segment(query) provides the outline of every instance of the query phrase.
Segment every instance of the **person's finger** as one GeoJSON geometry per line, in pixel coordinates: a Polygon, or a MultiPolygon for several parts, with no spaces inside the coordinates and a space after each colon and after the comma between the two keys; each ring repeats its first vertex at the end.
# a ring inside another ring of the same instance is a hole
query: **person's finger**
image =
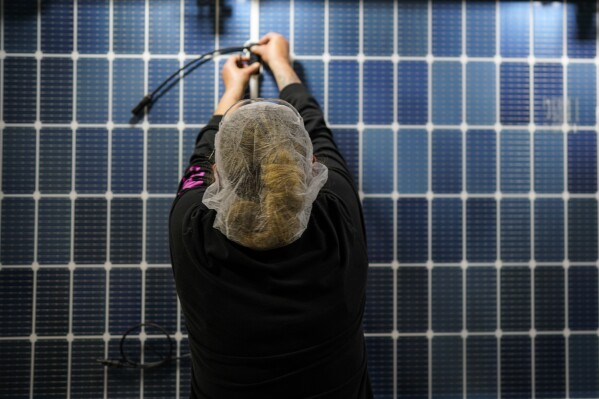
{"type": "Polygon", "coordinates": [[[237,67],[238,56],[230,56],[227,60],[223,66],[223,68],[230,67],[237,67]]]}
{"type": "Polygon", "coordinates": [[[274,32],[269,32],[263,36],[259,41],[258,43],[261,44],[266,44],[277,34],[274,32]]]}
{"type": "Polygon", "coordinates": [[[255,62],[250,65],[248,65],[245,69],[244,67],[244,72],[248,74],[249,75],[257,74],[260,68],[260,64],[259,62],[255,62]]]}

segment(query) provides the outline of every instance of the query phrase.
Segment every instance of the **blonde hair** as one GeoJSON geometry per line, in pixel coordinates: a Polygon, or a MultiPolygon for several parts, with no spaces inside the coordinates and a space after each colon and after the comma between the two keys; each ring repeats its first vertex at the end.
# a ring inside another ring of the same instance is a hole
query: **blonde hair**
{"type": "Polygon", "coordinates": [[[307,226],[313,201],[326,180],[327,170],[322,164],[312,164],[312,144],[301,119],[295,110],[288,105],[261,102],[239,108],[228,118],[223,119],[215,141],[218,179],[216,183],[207,188],[203,201],[208,208],[217,210],[214,226],[230,239],[246,247],[259,250],[271,249],[287,245],[299,238],[307,226]]]}

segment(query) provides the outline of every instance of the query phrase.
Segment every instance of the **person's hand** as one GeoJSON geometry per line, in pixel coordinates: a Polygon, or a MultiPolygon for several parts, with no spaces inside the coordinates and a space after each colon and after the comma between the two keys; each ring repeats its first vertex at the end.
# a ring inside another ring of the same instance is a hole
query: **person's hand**
{"type": "Polygon", "coordinates": [[[233,104],[242,99],[246,88],[252,75],[258,72],[261,63],[256,62],[250,65],[246,64],[250,57],[238,56],[231,56],[223,66],[222,73],[222,77],[225,88],[224,92],[215,111],[215,115],[223,115],[233,104]]]}
{"type": "Polygon", "coordinates": [[[259,71],[260,65],[257,61],[250,65],[245,64],[249,59],[249,57],[243,56],[230,56],[226,63],[224,65],[222,71],[222,77],[226,92],[232,92],[237,94],[241,97],[247,86],[251,76],[259,71]]]}
{"type": "Polygon", "coordinates": [[[273,32],[269,32],[258,41],[259,45],[251,47],[251,51],[260,56],[264,62],[266,62],[273,71],[279,66],[290,66],[289,51],[289,44],[285,37],[278,33],[273,32]]]}
{"type": "Polygon", "coordinates": [[[301,83],[291,64],[289,57],[289,43],[282,35],[274,32],[270,32],[260,39],[259,44],[261,45],[252,46],[251,51],[260,56],[265,63],[267,63],[274,76],[280,91],[288,85],[294,83],[301,83]]]}

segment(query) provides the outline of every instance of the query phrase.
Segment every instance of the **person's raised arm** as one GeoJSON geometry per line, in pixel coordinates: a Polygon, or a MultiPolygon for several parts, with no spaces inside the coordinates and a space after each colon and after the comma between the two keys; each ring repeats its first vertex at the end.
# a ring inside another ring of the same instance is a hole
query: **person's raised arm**
{"type": "Polygon", "coordinates": [[[288,102],[296,108],[302,117],[305,127],[309,134],[312,141],[315,156],[330,169],[332,168],[343,174],[352,182],[351,176],[343,159],[337,148],[331,131],[326,125],[323,113],[318,103],[303,84],[293,68],[289,55],[289,45],[286,39],[280,34],[272,32],[265,35],[259,42],[260,46],[254,46],[251,50],[262,58],[268,65],[273,74],[280,92],[280,98],[288,102]]]}

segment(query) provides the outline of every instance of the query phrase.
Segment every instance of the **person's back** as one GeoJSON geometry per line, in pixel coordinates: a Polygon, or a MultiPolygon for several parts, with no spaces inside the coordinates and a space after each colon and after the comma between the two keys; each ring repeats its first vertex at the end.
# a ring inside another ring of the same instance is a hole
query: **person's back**
{"type": "MultiPolygon", "coordinates": [[[[294,133],[293,144],[285,150],[284,137],[269,156],[249,157],[245,155],[262,151],[258,134],[246,145],[248,131],[274,130],[271,125],[254,127],[228,142],[248,147],[233,149],[227,142],[227,121],[239,133],[232,121],[215,116],[199,135],[195,150],[171,211],[170,226],[171,253],[176,285],[188,329],[193,368],[191,397],[212,398],[372,398],[366,363],[366,354],[362,329],[367,267],[364,226],[360,204],[349,173],[333,141],[317,103],[287,66],[278,67],[276,56],[286,44],[282,37],[270,33],[261,41],[265,44],[257,50],[270,65],[282,90],[281,97],[299,110],[308,133],[309,152],[301,148],[301,132],[294,133]],[[269,213],[265,198],[272,195],[270,189],[278,194],[275,210],[269,213]],[[217,147],[216,177],[212,172],[215,135],[220,125],[217,147]],[[268,163],[280,180],[273,190],[268,175],[268,163]],[[304,169],[305,177],[297,168],[297,160],[303,156],[310,161],[304,169]],[[294,174],[299,174],[299,187],[292,182],[294,174]],[[312,145],[317,162],[312,162],[312,145]],[[251,172],[238,174],[237,169],[251,172]],[[253,164],[258,158],[260,167],[253,164]]],[[[261,106],[264,116],[277,114],[280,104],[250,105],[245,109],[258,120],[261,106]]],[[[229,62],[222,73],[227,87],[227,68],[240,75],[250,72],[229,62]]],[[[230,105],[225,93],[215,115],[230,105]]],[[[273,143],[277,140],[274,134],[262,138],[273,143]]],[[[293,130],[290,124],[282,132],[293,130]]]]}

